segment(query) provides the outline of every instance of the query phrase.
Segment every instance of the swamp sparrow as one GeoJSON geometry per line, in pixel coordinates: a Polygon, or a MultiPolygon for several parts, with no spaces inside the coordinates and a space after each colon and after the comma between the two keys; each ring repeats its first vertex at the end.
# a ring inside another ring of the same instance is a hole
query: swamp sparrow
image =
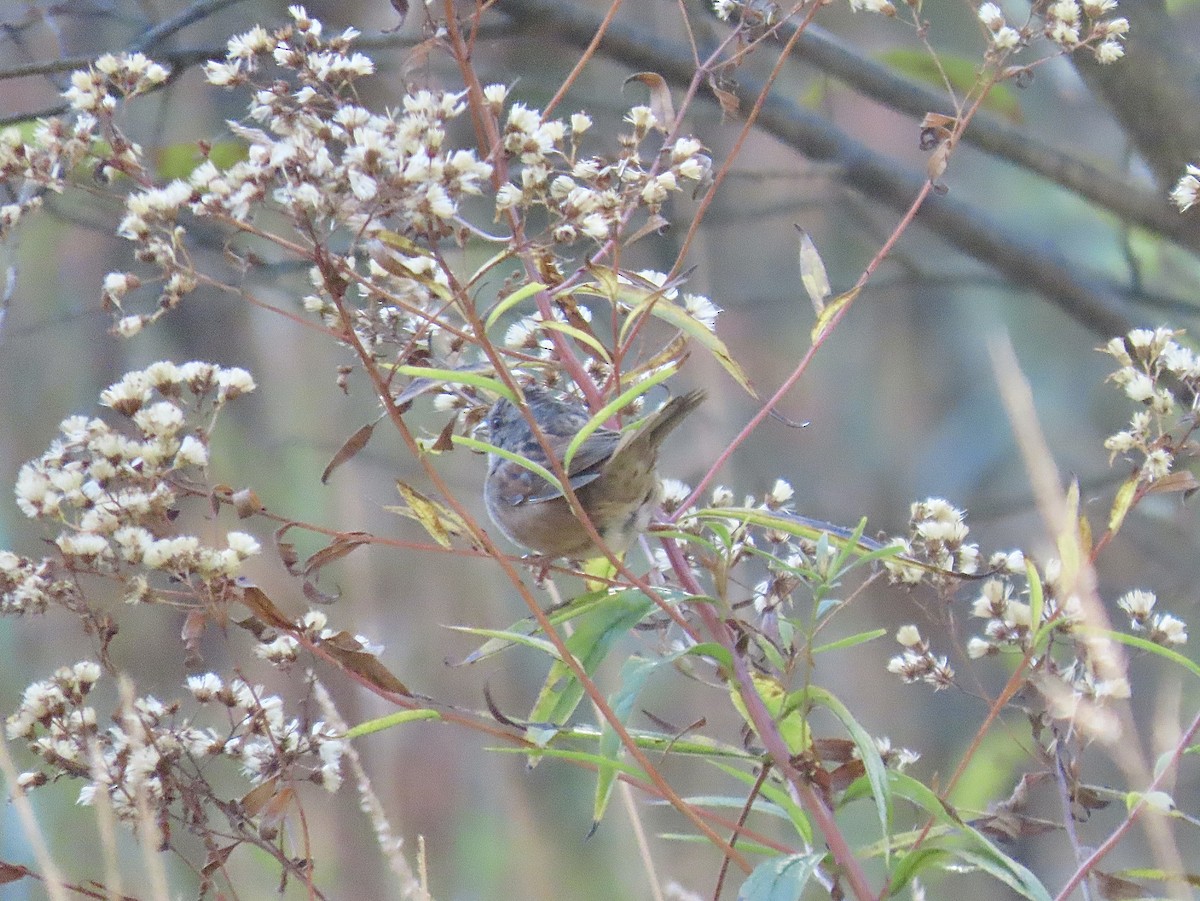
{"type": "MultiPolygon", "coordinates": [[[[702,389],[673,398],[645,419],[640,427],[622,432],[600,427],[585,439],[569,462],[568,479],[580,505],[611,552],[622,554],[648,525],[659,500],[659,481],[655,468],[659,447],[667,436],[706,396],[702,389]]],[[[485,502],[490,518],[510,540],[546,557],[578,559],[600,556],[600,551],[559,488],[527,468],[491,452],[485,486],[485,502]]],[[[545,435],[547,444],[560,461],[571,441],[592,417],[583,405],[560,399],[542,387],[523,388],[526,405],[545,435]]],[[[554,471],[520,408],[503,398],[495,403],[486,417],[490,443],[554,471]]]]}

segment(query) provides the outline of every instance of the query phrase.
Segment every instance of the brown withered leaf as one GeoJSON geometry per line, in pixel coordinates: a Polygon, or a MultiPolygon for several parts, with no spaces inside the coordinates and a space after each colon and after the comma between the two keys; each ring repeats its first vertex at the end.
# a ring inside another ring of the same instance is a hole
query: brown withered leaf
{"type": "Polygon", "coordinates": [[[384,509],[413,519],[420,523],[430,537],[442,547],[447,549],[453,546],[452,538],[461,536],[468,531],[464,522],[456,513],[444,505],[432,500],[404,482],[396,480],[397,489],[407,506],[403,507],[388,506],[384,509]]]}
{"type": "Polygon", "coordinates": [[[282,563],[290,574],[297,575],[296,566],[300,558],[295,550],[294,544],[283,541],[284,535],[297,523],[289,522],[280,527],[274,534],[274,541],[282,563]]]}
{"type": "Polygon", "coordinates": [[[1126,901],[1126,899],[1138,899],[1152,897],[1157,894],[1134,882],[1099,870],[1093,870],[1092,874],[1098,887],[1100,896],[1108,901],[1126,901]]]}
{"type": "Polygon", "coordinates": [[[720,85],[715,78],[709,78],[708,85],[714,96],[717,100],[724,116],[730,118],[735,118],[739,115],[740,103],[739,99],[735,93],[720,85]]]}
{"type": "Polygon", "coordinates": [[[254,614],[260,621],[275,628],[291,631],[294,627],[292,621],[286,617],[262,590],[256,586],[243,579],[239,579],[239,586],[242,591],[242,601],[254,614]]]}
{"type": "Polygon", "coordinates": [[[378,657],[364,650],[362,644],[350,632],[342,631],[331,637],[322,640],[320,646],[336,661],[348,670],[361,676],[373,685],[385,691],[405,695],[411,694],[408,688],[382,664],[378,657]]]}
{"type": "Polygon", "coordinates": [[[1076,805],[1089,812],[1106,808],[1112,803],[1111,799],[1102,795],[1100,790],[1084,785],[1078,785],[1075,790],[1073,798],[1076,805]]]}
{"type": "Polygon", "coordinates": [[[312,575],[324,567],[346,556],[357,548],[369,542],[370,534],[360,531],[339,534],[332,543],[314,553],[304,563],[303,574],[307,577],[312,575]]]}
{"type": "Polygon", "coordinates": [[[677,334],[670,343],[658,351],[649,359],[640,364],[635,368],[626,371],[625,379],[631,384],[640,381],[643,374],[651,374],[664,367],[679,368],[687,359],[690,354],[688,342],[684,334],[677,334]]]}
{"type": "Polygon", "coordinates": [[[927,164],[927,174],[930,182],[937,182],[945,172],[948,166],[949,158],[954,146],[953,140],[943,140],[933,151],[927,164]]]}
{"type": "Polygon", "coordinates": [[[214,487],[208,496],[211,516],[215,518],[219,515],[221,503],[223,499],[228,499],[232,494],[232,487],[221,484],[214,487]]]}
{"type": "Polygon", "coordinates": [[[187,614],[181,635],[187,654],[187,662],[191,664],[200,662],[201,658],[198,649],[198,645],[206,626],[207,616],[203,611],[193,610],[187,614]]]}
{"type": "Polygon", "coordinates": [[[921,124],[921,128],[928,128],[937,130],[945,137],[949,137],[952,133],[953,128],[957,121],[956,117],[944,114],[933,112],[927,112],[921,124]]]}
{"type": "Polygon", "coordinates": [[[649,106],[657,121],[657,128],[665,133],[675,124],[676,117],[668,84],[661,74],[650,72],[639,72],[628,77],[623,84],[627,85],[632,81],[638,81],[647,87],[649,91],[649,106]]]}
{"type": "Polygon", "coordinates": [[[267,641],[272,640],[278,634],[276,630],[267,626],[261,621],[252,615],[244,619],[238,620],[231,620],[234,625],[247,631],[260,641],[267,641]]]}
{"type": "Polygon", "coordinates": [[[1035,836],[1061,829],[1061,825],[1052,821],[1028,816],[1011,811],[1005,811],[994,815],[986,815],[975,820],[971,824],[981,832],[1002,841],[1008,841],[1035,836]]]}
{"type": "Polygon", "coordinates": [[[279,779],[273,777],[267,781],[255,787],[239,800],[240,805],[247,815],[255,817],[276,792],[279,779]]]}
{"type": "Polygon", "coordinates": [[[334,455],[323,471],[321,478],[322,484],[327,484],[330,477],[335,470],[358,454],[368,443],[377,424],[378,420],[361,427],[347,439],[334,455]]]}
{"type": "Polygon", "coordinates": [[[865,774],[865,766],[861,760],[853,760],[839,766],[829,772],[829,787],[832,792],[843,792],[850,784],[865,774]]]}
{"type": "Polygon", "coordinates": [[[284,819],[295,798],[295,790],[290,786],[285,786],[271,797],[262,807],[262,811],[259,821],[260,830],[275,832],[284,819]]]}
{"type": "Polygon", "coordinates": [[[1163,493],[1180,492],[1189,495],[1199,489],[1200,485],[1192,471],[1182,469],[1171,473],[1160,479],[1155,480],[1147,487],[1147,494],[1154,493],[1163,493]]]}
{"type": "Polygon", "coordinates": [[[242,843],[236,842],[223,848],[210,848],[206,861],[201,870],[201,874],[206,877],[210,877],[224,866],[232,852],[242,843]]]}
{"type": "Polygon", "coordinates": [[[448,452],[452,450],[454,446],[453,439],[457,418],[454,418],[447,422],[441,431],[438,437],[430,449],[436,452],[448,452]]]}
{"type": "Polygon", "coordinates": [[[329,593],[321,591],[312,580],[305,579],[302,584],[302,590],[305,597],[311,602],[316,604],[327,605],[336,602],[340,597],[340,591],[335,593],[329,593]]]}
{"type": "Polygon", "coordinates": [[[388,29],[383,29],[384,33],[390,33],[399,30],[403,25],[406,19],[409,9],[409,5],[408,0],[390,0],[392,8],[399,14],[399,20],[395,26],[388,29]]]}
{"type": "Polygon", "coordinates": [[[848,739],[826,738],[817,738],[812,741],[812,749],[822,763],[845,763],[856,759],[856,747],[853,741],[848,739]]]}

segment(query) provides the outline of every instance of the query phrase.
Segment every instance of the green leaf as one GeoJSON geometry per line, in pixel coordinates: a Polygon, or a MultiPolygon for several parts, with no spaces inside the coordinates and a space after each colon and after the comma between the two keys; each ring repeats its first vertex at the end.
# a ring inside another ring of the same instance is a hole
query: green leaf
{"type": "MultiPolygon", "coordinates": [[[[979,81],[978,60],[970,58],[939,53],[937,59],[941,64],[941,70],[928,52],[920,50],[899,49],[883,53],[878,57],[881,61],[897,71],[913,79],[944,89],[947,81],[962,95],[969,94],[979,81]]],[[[1023,117],[1017,93],[1007,85],[999,84],[991,88],[982,106],[1016,124],[1021,124],[1023,117]]]]}
{"type": "MultiPolygon", "coordinates": [[[[778,784],[767,779],[759,788],[760,795],[776,806],[786,814],[793,827],[804,843],[811,846],[815,840],[811,823],[804,809],[793,799],[788,791],[778,784]]],[[[746,772],[723,762],[712,761],[714,766],[749,786],[753,787],[759,780],[758,775],[746,772]]]]}
{"type": "Polygon", "coordinates": [[[811,330],[811,340],[813,345],[818,344],[823,339],[835,319],[847,305],[851,303],[861,291],[861,287],[856,287],[839,295],[825,305],[819,312],[816,320],[811,330]]]}
{"type": "Polygon", "coordinates": [[[929,868],[939,865],[952,858],[951,852],[941,848],[936,840],[930,838],[921,848],[913,852],[898,855],[896,863],[889,875],[889,883],[886,897],[896,896],[911,883],[913,879],[929,868]]]}
{"type": "MultiPolygon", "coordinates": [[[[783,684],[776,678],[755,672],[750,677],[755,689],[791,754],[797,754],[808,751],[812,743],[812,739],[800,693],[787,691],[783,684]]],[[[758,735],[758,731],[736,683],[730,681],[729,688],[731,702],[751,729],[758,735]]]]}
{"type": "Polygon", "coordinates": [[[519,399],[503,382],[488,376],[473,371],[425,367],[403,364],[393,367],[396,373],[420,379],[426,379],[442,383],[465,384],[495,395],[507,398],[510,402],[517,403],[519,399]]]}
{"type": "Polygon", "coordinates": [[[598,357],[607,362],[611,362],[611,356],[609,351],[596,337],[577,327],[564,322],[551,319],[539,323],[539,327],[545,330],[555,330],[567,335],[592,349],[598,357]]]}
{"type": "Polygon", "coordinates": [[[558,650],[548,639],[535,637],[531,635],[509,630],[496,630],[472,627],[450,626],[452,630],[490,639],[458,665],[471,664],[513,646],[526,646],[546,653],[556,660],[560,657],[558,650]]]}
{"type": "Polygon", "coordinates": [[[809,852],[810,853],[781,856],[765,861],[757,866],[740,888],[738,896],[739,901],[799,901],[805,888],[825,857],[825,853],[809,852]]]}
{"type": "Polygon", "coordinates": [[[521,455],[487,442],[467,436],[453,435],[452,439],[453,445],[466,447],[470,449],[500,456],[529,470],[543,479],[560,493],[564,493],[562,484],[556,476],[543,466],[521,455]]]}
{"type": "Polygon", "coordinates": [[[1088,629],[1089,632],[1106,636],[1113,640],[1159,656],[1188,670],[1192,675],[1200,677],[1200,664],[1177,652],[1143,638],[1111,630],[1095,629],[1088,629]]]}
{"type": "MultiPolygon", "coordinates": [[[[1040,575],[1034,562],[1026,558],[1025,563],[1026,576],[1030,599],[1031,625],[1035,635],[1043,628],[1044,592],[1040,575]]],[[[1049,628],[1053,627],[1046,624],[1049,628]]]]}
{"type": "Polygon", "coordinates": [[[831,295],[832,291],[826,269],[814,242],[807,232],[800,231],[799,258],[799,268],[802,284],[818,316],[824,308],[825,300],[831,295]]]}
{"type": "MultiPolygon", "coordinates": [[[[704,508],[689,515],[703,522],[715,533],[722,526],[727,536],[727,520],[733,520],[744,524],[783,532],[801,538],[818,541],[827,536],[826,540],[840,548],[842,552],[838,559],[838,567],[854,553],[858,565],[898,556],[901,548],[882,544],[863,537],[866,521],[861,521],[855,530],[792,513],[774,512],[758,508],[731,508],[704,508]]],[[[812,575],[808,570],[788,567],[797,574],[804,576],[812,575]]],[[[772,560],[787,566],[779,557],[770,556],[772,560]]],[[[922,565],[914,561],[912,565],[922,565]]]]}
{"type": "Polygon", "coordinates": [[[981,833],[967,824],[933,792],[920,782],[902,773],[888,771],[888,777],[892,794],[915,803],[941,823],[952,827],[941,844],[959,859],[990,874],[1030,901],[1052,901],[1049,892],[1027,868],[1001,852],[981,833]],[[961,842],[965,847],[948,848],[951,837],[961,842]]]}
{"type": "Polygon", "coordinates": [[[957,849],[955,853],[958,858],[988,873],[1022,896],[1033,901],[1052,901],[1052,896],[1031,871],[1002,852],[973,830],[969,830],[980,839],[974,848],[957,849]]]}
{"type": "MultiPolygon", "coordinates": [[[[567,647],[583,669],[590,677],[608,654],[615,642],[656,608],[655,603],[640,592],[631,590],[608,596],[604,603],[579,618],[575,632],[566,639],[567,647]]],[[[545,723],[561,726],[571,717],[584,695],[584,689],[572,670],[563,661],[554,661],[528,719],[534,723],[545,723]]]]}
{"type": "Polygon", "coordinates": [[[343,737],[347,739],[353,739],[397,726],[405,723],[424,720],[440,719],[441,715],[438,711],[426,709],[407,710],[366,721],[348,729],[343,737]]]}
{"type": "Polygon", "coordinates": [[[890,832],[892,804],[888,772],[873,738],[856,720],[845,705],[835,695],[816,685],[807,687],[805,694],[810,702],[821,705],[833,713],[846,729],[859,752],[871,790],[883,835],[887,836],[890,832]]]}
{"type": "Polygon", "coordinates": [[[568,469],[571,461],[584,441],[589,437],[619,410],[627,406],[636,398],[643,395],[653,387],[676,373],[676,367],[668,365],[641,382],[626,390],[596,413],[573,438],[567,447],[563,457],[563,468],[568,469]]]}
{"type": "MultiPolygon", "coordinates": [[[[161,147],[156,153],[155,158],[158,175],[167,180],[186,179],[205,159],[195,142],[182,142],[161,147]]],[[[231,166],[248,158],[248,146],[245,142],[232,140],[217,142],[211,145],[206,158],[221,170],[227,169],[231,166]]]]}
{"type": "MultiPolygon", "coordinates": [[[[630,657],[622,666],[619,679],[620,687],[608,699],[612,711],[621,723],[626,723],[637,699],[653,671],[663,664],[669,664],[682,654],[676,653],[663,658],[649,659],[630,657]]],[[[593,822],[598,823],[602,820],[616,779],[617,771],[614,765],[621,751],[620,738],[610,722],[606,718],[601,725],[601,735],[598,748],[601,757],[611,762],[598,769],[594,799],[593,822]]]]}
{"type": "Polygon", "coordinates": [[[882,629],[871,630],[846,637],[814,648],[811,652],[815,655],[829,651],[838,650],[875,640],[888,634],[887,629],[882,629]]]}
{"type": "MultiPolygon", "coordinates": [[[[459,664],[471,664],[501,651],[515,644],[529,644],[540,649],[540,645],[524,641],[525,637],[540,633],[541,627],[537,619],[531,615],[523,618],[512,625],[506,630],[490,630],[470,627],[452,626],[453,630],[492,638],[459,664]]],[[[547,611],[546,618],[556,627],[568,622],[605,603],[610,595],[605,591],[596,591],[583,594],[547,611]]],[[[662,595],[677,602],[688,597],[685,593],[664,591],[662,595]]],[[[551,653],[556,659],[559,652],[555,649],[551,653]]]]}
{"type": "Polygon", "coordinates": [[[624,340],[627,329],[631,327],[644,315],[651,315],[677,328],[711,353],[734,380],[753,396],[758,397],[745,372],[733,357],[724,343],[705,325],[690,314],[683,307],[666,297],[664,289],[656,289],[621,279],[616,270],[602,267],[590,267],[589,271],[596,281],[582,285],[576,290],[606,299],[615,306],[630,307],[630,313],[622,327],[620,339],[624,340]]]}
{"type": "Polygon", "coordinates": [[[490,331],[496,320],[511,308],[548,287],[544,284],[537,282],[533,282],[525,285],[513,292],[497,303],[485,321],[485,331],[490,331]]]}

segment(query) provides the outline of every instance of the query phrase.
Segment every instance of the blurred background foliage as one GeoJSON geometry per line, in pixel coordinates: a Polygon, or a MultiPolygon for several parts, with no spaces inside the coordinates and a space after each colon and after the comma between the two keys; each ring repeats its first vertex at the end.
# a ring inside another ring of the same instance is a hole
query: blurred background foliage
{"type": "MultiPolygon", "coordinates": [[[[1103,382],[1111,361],[1095,352],[1115,324],[1193,326],[1200,232],[1163,207],[1168,183],[1142,148],[1153,143],[1112,112],[1113,95],[1067,60],[1054,60],[1018,89],[1011,81],[989,114],[1032,142],[1062,151],[1181,223],[1170,238],[975,146],[960,147],[930,208],[956,202],[995,236],[1016,238],[1006,261],[923,218],[905,235],[797,388],[720,475],[737,496],[789,479],[804,514],[850,525],[866,516],[869,533],[903,531],[911,501],[937,494],[964,508],[983,552],[1016,546],[1050,555],[989,363],[988,342],[1007,334],[1029,379],[1058,469],[1081,479],[1085,508],[1099,524],[1126,469],[1110,469],[1102,444],[1130,415],[1125,398],[1103,382]],[[1045,254],[1105,299],[1102,316],[1069,307],[1021,264],[1023,247],[1045,254]]],[[[0,336],[0,485],[11,485],[21,464],[43,452],[65,415],[94,412],[99,391],[126,371],[160,359],[201,359],[250,369],[260,390],[233,405],[218,431],[211,468],[220,482],[252,487],[274,511],[342,529],[421,540],[418,526],[387,512],[397,477],[421,487],[421,474],[383,427],[364,452],[321,485],[321,470],[348,435],[377,413],[369,385],[353,376],[345,396],[334,382],[346,353],[311,331],[231,296],[200,289],[158,326],[126,341],[113,336],[99,300],[104,273],[128,268],[127,245],[113,235],[120,211],[77,194],[27,222],[2,251],[17,277],[0,336]]],[[[849,287],[898,221],[887,183],[857,183],[852,158],[812,152],[812,134],[843,134],[873,152],[900,176],[921,177],[920,116],[872,99],[800,52],[786,67],[773,93],[812,119],[803,141],[755,131],[692,247],[690,286],[724,308],[718,331],[762,392],[769,393],[806,352],[814,314],[799,282],[796,224],[813,236],[838,291],[849,287]]],[[[419,724],[358,741],[366,767],[410,853],[424,836],[435,898],[635,898],[648,896],[623,811],[615,810],[589,839],[592,774],[547,761],[530,772],[519,757],[491,754],[478,734],[419,724]]],[[[385,663],[417,691],[477,709],[486,685],[504,711],[527,711],[544,673],[544,660],[516,651],[471,667],[449,667],[475,646],[448,623],[503,627],[525,612],[487,560],[377,548],[363,548],[324,573],[323,587],[341,593],[332,614],[339,624],[386,644],[385,663]]],[[[817,662],[817,679],[844,699],[873,733],[924,752],[917,771],[924,781],[953,769],[987,704],[969,690],[939,693],[897,683],[884,669],[895,643],[881,640],[817,662]]],[[[482,81],[513,85],[512,98],[541,109],[580,56],[580,35],[609,8],[606,0],[502,1],[489,13],[473,59],[482,81]]],[[[188,10],[188,3],[2,3],[0,69],[127,48],[149,27],[188,10]]],[[[1196,615],[1200,570],[1195,507],[1173,495],[1147,500],[1099,562],[1103,593],[1110,601],[1132,586],[1152,589],[1186,621],[1196,615]]],[[[376,109],[396,104],[406,85],[458,88],[458,75],[436,49],[411,50],[427,36],[419,8],[400,27],[389,3],[317,1],[307,7],[329,30],[362,29],[379,69],[362,100],[376,109]]],[[[617,19],[635,45],[601,48],[557,113],[587,110],[602,141],[645,89],[623,81],[684,40],[677,4],[626,3],[617,19]]],[[[194,67],[128,112],[129,131],[170,165],[199,141],[223,141],[225,120],[242,116],[245,98],[208,88],[194,67]]],[[[677,381],[707,386],[711,398],[668,444],[663,474],[694,481],[755,411],[754,401],[700,353],[677,381]]],[[[309,807],[333,897],[389,897],[392,883],[350,791],[309,807]]],[[[0,624],[0,710],[13,710],[26,683],[94,652],[75,624],[53,615],[0,624]]],[[[905,83],[924,84],[928,57],[910,23],[852,12],[840,2],[820,11],[816,25],[863,59],[881,63],[905,83]]],[[[113,659],[138,673],[138,691],[174,697],[186,674],[175,613],[151,609],[123,620],[113,659]]],[[[56,858],[71,878],[87,878],[90,818],[74,808],[74,786],[39,789],[35,803],[56,858]]],[[[221,3],[148,54],[208,48],[219,56],[227,35],[285,18],[282,3],[221,3]]],[[[844,632],[916,621],[946,642],[928,621],[946,619],[933,593],[876,587],[837,622],[844,632]]],[[[928,0],[921,11],[932,47],[970,72],[982,57],[983,42],[971,3],[928,0]]],[[[1016,719],[980,753],[959,802],[980,805],[1010,791],[1026,726],[1016,719]]],[[[666,681],[650,686],[643,707],[680,726],[709,715],[709,729],[735,741],[739,724],[719,693],[681,692],[666,681]]],[[[3,80],[0,118],[10,122],[55,107],[66,74],[53,72],[3,80]]],[[[661,878],[704,891],[712,884],[713,853],[707,846],[656,841],[661,878]]],[[[722,164],[741,125],[707,96],[692,107],[688,127],[722,164]]],[[[621,257],[625,268],[670,268],[691,212],[687,199],[671,210],[675,229],[637,244],[621,257]]],[[[1141,3],[1142,22],[1162,21],[1175,46],[1200,47],[1200,5],[1141,3]]],[[[307,288],[303,270],[280,267],[256,272],[247,285],[262,299],[294,312],[307,288]]],[[[450,484],[482,516],[483,459],[460,450],[438,461],[450,484]]],[[[1149,738],[1197,694],[1171,677],[1137,711],[1149,738]]],[[[306,606],[298,584],[266,553],[249,572],[289,612],[306,606]]],[[[38,555],[42,540],[8,497],[0,499],[0,546],[38,555]]],[[[376,698],[330,679],[343,713],[351,722],[387,712],[376,698]]],[[[22,833],[9,806],[0,811],[0,860],[29,860],[22,833]]],[[[713,771],[664,762],[682,794],[715,792],[713,771]]],[[[995,658],[959,672],[982,693],[994,693],[1007,672],[995,658]]],[[[743,84],[762,78],[780,45],[772,43],[729,76],[743,84]]],[[[248,899],[275,890],[249,859],[233,860],[248,899]]],[[[1035,838],[1018,856],[1069,857],[1059,836],[1035,838]]],[[[228,653],[225,636],[207,635],[203,666],[219,670],[228,653]]],[[[722,28],[699,2],[685,0],[700,37],[722,28]]],[[[1135,17],[1130,57],[1105,74],[1134,81],[1139,75],[1135,17]]],[[[676,814],[651,807],[644,813],[651,832],[679,830],[676,814]]],[[[445,420],[419,403],[408,419],[435,435],[445,420]]],[[[211,235],[200,268],[223,268],[221,239],[211,235]]],[[[491,251],[467,247],[457,258],[468,273],[491,251]]],[[[1176,796],[1196,789],[1195,765],[1183,767],[1176,796]]],[[[1200,82],[1191,77],[1192,102],[1175,119],[1196,118],[1200,82]]],[[[28,882],[3,889],[4,897],[38,897],[28,882]]],[[[1154,680],[1155,663],[1139,661],[1134,676],[1154,680]]],[[[181,888],[192,878],[178,866],[171,873],[181,888]]]]}

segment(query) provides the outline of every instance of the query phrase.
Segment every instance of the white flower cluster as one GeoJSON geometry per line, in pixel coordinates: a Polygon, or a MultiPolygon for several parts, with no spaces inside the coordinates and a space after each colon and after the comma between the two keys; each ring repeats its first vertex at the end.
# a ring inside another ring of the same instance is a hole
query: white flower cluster
{"type": "Polygon", "coordinates": [[[1143,483],[1152,483],[1166,477],[1172,470],[1179,447],[1172,430],[1187,426],[1188,419],[1200,411],[1200,356],[1176,340],[1183,332],[1160,327],[1156,329],[1134,329],[1123,338],[1113,338],[1101,350],[1114,358],[1120,366],[1108,379],[1123,389],[1126,396],[1139,405],[1127,428],[1108,437],[1104,445],[1110,452],[1110,461],[1118,456],[1131,456],[1140,462],[1139,477],[1143,483]]]}
{"type": "MultiPolygon", "coordinates": [[[[208,548],[195,536],[167,536],[176,511],[178,476],[208,465],[207,429],[189,421],[205,415],[208,425],[227,401],[254,389],[254,382],[246,371],[197,361],[181,365],[162,361],[129,373],[102,393],[100,401],[130,422],[132,429],[118,430],[99,418],[73,416],[60,423],[61,435],[41,457],[21,467],[15,489],[17,505],[26,516],[54,521],[62,528],[55,539],[64,573],[87,572],[128,577],[131,602],[150,596],[144,574],[132,574],[128,568],[162,573],[176,579],[195,576],[212,591],[220,593],[239,572],[243,561],[260,552],[258,540],[243,532],[228,532],[225,548],[208,548]]],[[[46,559],[38,563],[4,551],[0,556],[0,611],[33,613],[63,591],[54,576],[59,563],[46,559]]]]}
{"type": "Polygon", "coordinates": [[[318,721],[307,725],[299,718],[285,718],[282,698],[265,694],[262,686],[253,686],[238,677],[227,684],[214,672],[188,678],[187,688],[198,703],[223,706],[229,710],[234,727],[229,735],[220,737],[221,747],[208,751],[209,755],[220,753],[239,761],[244,775],[256,785],[277,777],[287,781],[314,781],[333,793],[341,784],[340,761],[346,746],[325,723],[318,721]]]}
{"type": "Polygon", "coordinates": [[[1144,590],[1133,590],[1128,592],[1119,599],[1118,606],[1128,615],[1133,631],[1144,635],[1152,642],[1163,645],[1184,645],[1188,639],[1186,622],[1170,613],[1154,613],[1153,609],[1158,601],[1154,593],[1144,590]]]}
{"type": "Polygon", "coordinates": [[[359,32],[351,28],[327,42],[321,39],[321,22],[310,18],[302,6],[291,6],[294,26],[269,35],[260,26],[229,41],[225,62],[209,62],[206,72],[210,83],[221,86],[249,85],[269,56],[286,78],[255,86],[248,117],[262,126],[233,129],[250,144],[248,159],[222,171],[209,162],[193,172],[188,184],[195,193],[193,211],[200,215],[225,215],[241,221],[248,217],[252,203],[268,196],[303,224],[327,221],[368,235],[385,225],[398,232],[416,234],[432,242],[462,232],[456,223],[461,198],[481,193],[481,183],[492,174],[492,165],[478,160],[473,151],[446,147],[447,124],[466,110],[461,95],[419,91],[404,96],[403,111],[380,116],[354,103],[353,82],[375,71],[372,60],[349,49],[359,32]]]}
{"type": "Polygon", "coordinates": [[[1099,63],[1108,64],[1120,59],[1124,54],[1122,42],[1129,29],[1128,19],[1109,15],[1118,6],[1115,0],[1056,0],[1044,10],[1044,32],[1051,41],[1069,51],[1086,44],[1092,47],[1096,59],[1099,63]]]}
{"type": "MultiPolygon", "coordinates": [[[[965,541],[970,531],[965,522],[965,513],[942,498],[930,498],[913,504],[910,511],[909,536],[892,540],[891,545],[900,548],[901,556],[887,558],[883,562],[893,580],[913,584],[919,583],[930,574],[926,570],[905,561],[905,557],[917,559],[928,563],[940,570],[953,573],[972,574],[978,571],[980,559],[979,545],[965,541]]],[[[941,582],[946,577],[934,575],[934,582],[941,582]]]]}
{"type": "Polygon", "coordinates": [[[1188,164],[1184,175],[1180,177],[1170,194],[1171,201],[1179,208],[1180,212],[1185,212],[1197,203],[1200,198],[1200,166],[1188,164]]]}
{"type": "Polygon", "coordinates": [[[72,171],[92,154],[98,141],[103,140],[107,146],[97,172],[107,178],[122,173],[142,172],[142,151],[139,146],[127,140],[112,121],[120,99],[146,92],[165,82],[169,74],[165,68],[142,55],[142,53],[102,55],[89,69],[73,73],[70,86],[63,94],[72,110],[71,117],[39,120],[29,141],[14,127],[0,133],[0,181],[11,186],[14,201],[0,206],[0,239],[4,238],[25,213],[41,207],[43,191],[62,192],[72,171]]]}
{"type": "MultiPolygon", "coordinates": [[[[619,136],[621,151],[613,161],[579,154],[580,135],[592,126],[592,120],[583,113],[574,114],[569,123],[556,119],[544,119],[541,113],[518,102],[509,107],[502,136],[505,151],[512,157],[517,180],[501,185],[496,195],[497,216],[512,208],[544,207],[552,216],[551,237],[560,244],[570,244],[582,238],[602,243],[613,237],[628,223],[634,211],[643,209],[656,216],[670,195],[681,190],[684,183],[699,184],[708,177],[712,162],[697,139],[682,136],[654,153],[649,165],[642,159],[642,145],[654,130],[670,123],[659,123],[650,107],[634,106],[624,118],[633,131],[619,136]]],[[[484,94],[498,111],[508,95],[504,85],[490,85],[484,94]]]]}
{"type": "Polygon", "coordinates": [[[71,85],[63,94],[69,105],[78,112],[111,114],[116,108],[118,98],[128,98],[152,89],[165,82],[170,74],[166,68],[139,53],[127,54],[110,54],[99,57],[94,64],[87,69],[74,72],[71,77],[71,85]]]}
{"type": "Polygon", "coordinates": [[[896,641],[903,646],[904,651],[890,660],[887,665],[887,670],[907,683],[921,681],[933,686],[935,690],[940,690],[953,686],[954,672],[945,656],[938,656],[934,654],[929,644],[920,634],[916,626],[911,624],[901,627],[897,632],[896,641]]]}
{"type": "MultiPolygon", "coordinates": [[[[1099,64],[1110,64],[1124,56],[1123,41],[1129,29],[1128,19],[1108,15],[1118,6],[1115,0],[1053,0],[1037,4],[1034,9],[1043,19],[1043,34],[1053,43],[1068,52],[1084,47],[1090,48],[1099,64]]],[[[1000,6],[990,0],[979,5],[977,16],[987,30],[989,39],[989,53],[1006,54],[1027,44],[1034,35],[1027,25],[1018,29],[1009,24],[1000,6]]]]}
{"type": "Polygon", "coordinates": [[[709,0],[714,13],[721,21],[727,21],[737,14],[743,24],[759,27],[770,26],[776,23],[781,15],[780,5],[774,0],[709,0]]]}
{"type": "Polygon", "coordinates": [[[30,788],[62,775],[87,780],[78,797],[78,804],[91,805],[99,791],[106,793],[118,818],[137,822],[139,795],[164,819],[175,804],[187,805],[189,822],[211,798],[211,786],[205,774],[211,760],[224,759],[239,764],[243,774],[256,785],[275,777],[288,782],[312,781],[334,792],[341,784],[340,762],[346,743],[322,722],[307,724],[297,718],[286,719],[282,700],[238,678],[227,684],[213,672],[188,678],[186,687],[196,702],[226,709],[221,718],[229,724],[222,730],[199,726],[179,716],[180,702],[163,703],[152,696],[137,697],[129,708],[117,712],[110,727],[100,730],[96,709],[83,703],[102,674],[99,664],[87,661],[59,669],[50,680],[35,682],[26,688],[19,708],[5,720],[9,740],[23,739],[43,763],[46,771],[23,774],[21,783],[30,788]]]}

